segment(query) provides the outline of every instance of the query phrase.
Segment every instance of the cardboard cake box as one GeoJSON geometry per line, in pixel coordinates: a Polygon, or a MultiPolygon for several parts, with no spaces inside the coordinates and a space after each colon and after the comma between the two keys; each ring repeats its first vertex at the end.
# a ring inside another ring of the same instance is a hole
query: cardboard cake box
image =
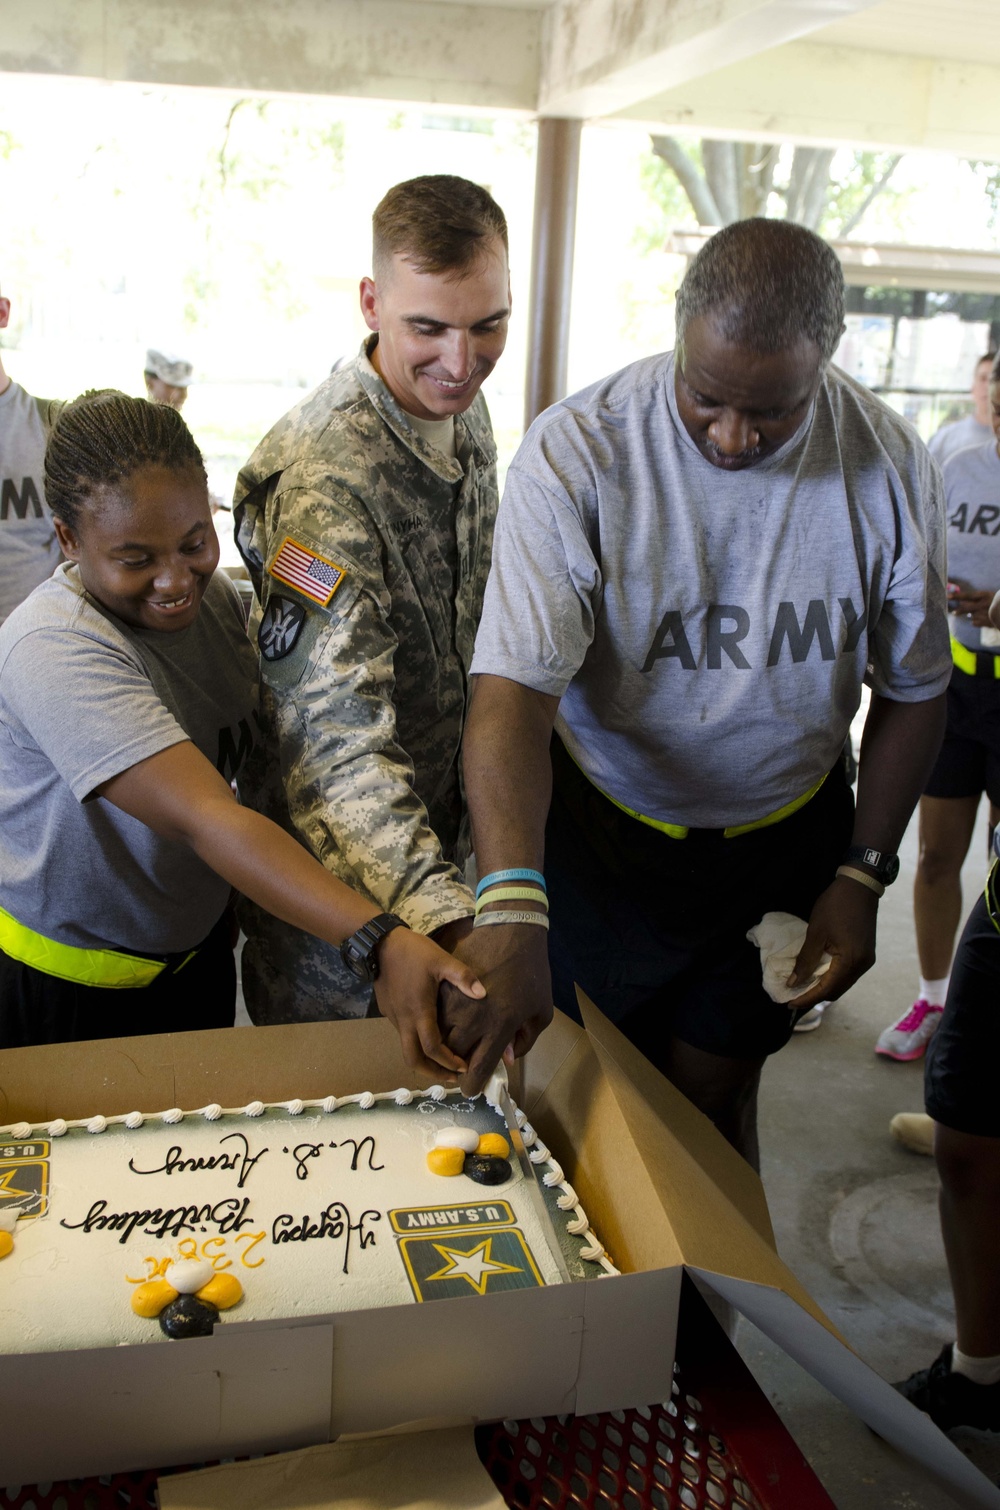
{"type": "MultiPolygon", "coordinates": [[[[303,1447],[331,1441],[340,1434],[566,1413],[584,1414],[648,1403],[669,1396],[682,1271],[687,1267],[757,1324],[887,1439],[919,1460],[965,1504],[999,1507],[1000,1495],[939,1432],[854,1355],[777,1255],[762,1186],[711,1125],[583,998],[584,1029],[559,1014],[527,1059],[516,1098],[559,1160],[622,1276],[535,1289],[280,1321],[237,1322],[234,1316],[210,1336],[138,1345],[0,1357],[0,1483],[27,1483],[303,1447]]],[[[140,1037],[0,1052],[0,1125],[143,1111],[306,1099],[413,1085],[392,1026],[381,1019],[140,1037]]]]}

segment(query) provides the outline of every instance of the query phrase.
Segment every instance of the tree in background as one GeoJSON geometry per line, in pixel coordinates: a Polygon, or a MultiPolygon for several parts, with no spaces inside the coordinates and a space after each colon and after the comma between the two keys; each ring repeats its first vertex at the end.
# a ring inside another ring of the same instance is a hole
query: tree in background
{"type": "Polygon", "coordinates": [[[651,197],[672,224],[689,219],[692,210],[698,225],[720,226],[755,215],[780,215],[831,237],[844,238],[855,230],[876,198],[886,193],[901,154],[855,151],[845,170],[833,176],[835,149],[707,139],[688,142],[666,134],[651,136],[652,155],[643,174],[651,197]]]}

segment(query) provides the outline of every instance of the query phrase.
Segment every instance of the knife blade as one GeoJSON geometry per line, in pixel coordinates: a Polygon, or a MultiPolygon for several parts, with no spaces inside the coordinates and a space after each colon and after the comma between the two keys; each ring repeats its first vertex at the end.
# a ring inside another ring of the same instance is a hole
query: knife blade
{"type": "Polygon", "coordinates": [[[571,1279],[557,1231],[549,1212],[535,1166],[531,1160],[523,1139],[509,1091],[506,1065],[501,1061],[490,1080],[486,1093],[487,1099],[497,1106],[507,1125],[508,1138],[525,1182],[528,1196],[540,1221],[543,1235],[563,1283],[570,1283],[571,1279]]]}

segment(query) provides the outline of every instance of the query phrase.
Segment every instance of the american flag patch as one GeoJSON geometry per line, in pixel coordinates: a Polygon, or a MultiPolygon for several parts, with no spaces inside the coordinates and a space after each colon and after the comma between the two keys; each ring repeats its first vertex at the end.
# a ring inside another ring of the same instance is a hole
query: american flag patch
{"type": "Polygon", "coordinates": [[[292,587],[322,606],[328,604],[344,579],[345,571],[330,560],[315,553],[291,537],[286,535],[268,573],[279,581],[292,587]]]}

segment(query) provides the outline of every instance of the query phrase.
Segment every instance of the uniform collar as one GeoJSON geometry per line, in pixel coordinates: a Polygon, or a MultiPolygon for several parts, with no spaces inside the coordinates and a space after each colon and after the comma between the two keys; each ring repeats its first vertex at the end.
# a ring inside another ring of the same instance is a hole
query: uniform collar
{"type": "MultiPolygon", "coordinates": [[[[368,398],[386,425],[407,448],[430,470],[443,480],[452,483],[460,482],[465,474],[460,460],[447,458],[428,443],[414,428],[371,362],[371,354],[377,341],[377,335],[369,335],[362,343],[356,362],[358,378],[368,398]]],[[[461,456],[466,438],[471,445],[480,466],[495,464],[496,448],[484,400],[478,394],[469,409],[455,416],[457,450],[461,456]]]]}

